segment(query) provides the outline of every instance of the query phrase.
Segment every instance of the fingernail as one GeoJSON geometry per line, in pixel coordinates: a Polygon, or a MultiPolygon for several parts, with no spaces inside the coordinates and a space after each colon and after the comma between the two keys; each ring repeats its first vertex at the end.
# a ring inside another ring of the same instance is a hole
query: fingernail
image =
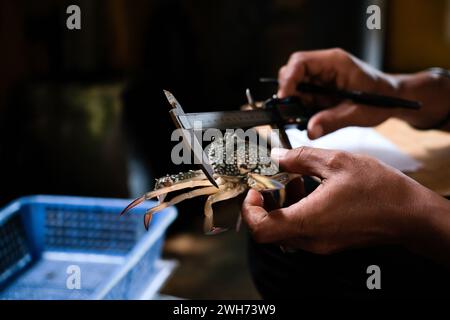
{"type": "Polygon", "coordinates": [[[322,136],[323,136],[324,131],[323,127],[319,125],[316,125],[311,128],[308,129],[308,136],[312,139],[316,139],[322,136]]]}
{"type": "Polygon", "coordinates": [[[277,160],[278,160],[284,157],[288,151],[288,149],[280,148],[273,148],[271,151],[271,155],[272,159],[277,160]]]}

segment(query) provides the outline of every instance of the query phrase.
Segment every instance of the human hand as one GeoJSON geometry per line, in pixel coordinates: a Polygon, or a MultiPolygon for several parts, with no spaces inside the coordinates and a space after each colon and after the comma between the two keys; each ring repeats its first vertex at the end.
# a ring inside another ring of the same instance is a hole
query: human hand
{"type": "Polygon", "coordinates": [[[280,165],[284,171],[320,177],[321,185],[309,195],[291,206],[267,212],[264,207],[263,198],[257,191],[250,190],[243,204],[242,210],[243,218],[258,243],[276,243],[291,248],[297,248],[321,254],[333,253],[344,249],[379,244],[404,244],[408,246],[422,237],[418,236],[420,232],[427,230],[424,215],[426,203],[438,203],[440,197],[400,172],[372,158],[338,151],[302,147],[293,150],[275,149],[273,156],[279,159],[280,165]]]}
{"type": "Polygon", "coordinates": [[[287,64],[279,70],[279,90],[277,95],[281,98],[293,95],[300,97],[304,104],[327,109],[319,112],[311,118],[308,124],[308,136],[314,139],[347,126],[376,126],[391,117],[398,117],[419,128],[430,128],[446,117],[450,111],[450,80],[439,77],[428,72],[423,72],[411,75],[389,75],[374,68],[346,52],[340,49],[327,49],[329,50],[303,51],[292,54],[287,64]],[[342,89],[363,91],[420,101],[424,104],[420,111],[395,108],[377,108],[352,102],[348,100],[340,101],[326,97],[298,92],[295,87],[301,82],[309,82],[342,89]]]}

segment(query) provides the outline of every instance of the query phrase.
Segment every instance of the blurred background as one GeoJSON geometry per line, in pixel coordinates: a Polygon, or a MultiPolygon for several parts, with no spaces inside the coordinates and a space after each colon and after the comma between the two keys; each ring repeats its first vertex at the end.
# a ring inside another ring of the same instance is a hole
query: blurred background
{"type": "MultiPolygon", "coordinates": [[[[450,0],[371,0],[326,1],[322,0],[215,0],[92,0],[70,1],[56,0],[26,1],[1,0],[0,7],[0,206],[19,196],[34,194],[57,194],[108,197],[135,197],[152,188],[154,178],[188,169],[173,166],[170,160],[172,124],[162,89],[171,90],[187,112],[236,109],[245,102],[245,88],[251,88],[256,99],[266,99],[274,89],[257,83],[260,76],[275,76],[293,51],[341,47],[375,66],[390,72],[412,72],[435,66],[450,68],[450,0]],[[382,7],[382,30],[366,29],[366,9],[371,3],[382,7]],[[81,30],[67,30],[66,25],[66,9],[71,3],[81,7],[81,30]]],[[[204,199],[189,201],[179,206],[179,217],[169,231],[164,256],[178,259],[181,265],[163,289],[162,293],[185,298],[258,298],[247,269],[244,231],[209,237],[202,235],[202,204],[204,199]]]]}

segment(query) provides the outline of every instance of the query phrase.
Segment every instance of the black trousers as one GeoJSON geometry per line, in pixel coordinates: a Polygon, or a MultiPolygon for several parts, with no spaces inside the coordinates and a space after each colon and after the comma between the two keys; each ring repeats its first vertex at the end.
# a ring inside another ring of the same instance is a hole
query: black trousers
{"type": "MultiPolygon", "coordinates": [[[[283,253],[277,245],[262,245],[256,243],[249,237],[248,255],[250,267],[254,282],[262,297],[266,299],[289,299],[312,298],[316,297],[369,299],[386,298],[450,298],[450,269],[446,267],[435,263],[423,257],[415,255],[403,248],[392,246],[382,246],[355,250],[351,250],[330,255],[318,255],[303,251],[288,253],[283,253]],[[366,268],[371,265],[376,265],[380,267],[381,273],[381,289],[368,289],[366,282],[369,276],[366,268]]],[[[310,191],[315,187],[313,181],[305,181],[306,188],[310,191]]]]}

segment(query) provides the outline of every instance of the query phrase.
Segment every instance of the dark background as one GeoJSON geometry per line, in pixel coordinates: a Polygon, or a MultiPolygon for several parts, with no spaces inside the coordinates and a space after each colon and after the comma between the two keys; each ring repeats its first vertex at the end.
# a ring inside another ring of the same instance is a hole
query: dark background
{"type": "Polygon", "coordinates": [[[340,47],[391,72],[413,71],[434,65],[447,66],[450,46],[446,0],[423,1],[336,1],[202,0],[126,1],[122,0],[70,1],[49,0],[39,1],[1,1],[0,7],[0,173],[2,180],[0,192],[0,205],[23,194],[42,193],[73,194],[103,196],[126,196],[146,184],[151,184],[152,179],[134,183],[129,181],[129,166],[150,170],[148,174],[153,178],[180,169],[170,166],[170,135],[173,127],[167,112],[167,104],[162,93],[163,88],[172,91],[187,111],[235,109],[245,102],[244,89],[250,87],[257,99],[266,99],[275,89],[257,83],[260,76],[274,76],[293,51],[340,47]],[[381,4],[383,31],[368,31],[365,26],[367,4],[381,4]],[[82,30],[66,29],[66,7],[75,3],[81,7],[82,30]],[[368,52],[367,42],[374,39],[374,48],[368,52]],[[138,162],[130,165],[130,157],[138,162]]]}
{"type": "Polygon", "coordinates": [[[170,159],[172,124],[162,89],[171,90],[187,111],[235,109],[245,102],[245,88],[250,87],[256,98],[265,99],[273,93],[274,88],[260,85],[256,80],[261,76],[273,76],[294,50],[341,46],[357,55],[361,54],[361,31],[365,17],[362,1],[346,1],[346,5],[331,1],[224,1],[98,1],[2,1],[1,13],[3,52],[1,58],[5,68],[0,76],[2,85],[0,114],[1,124],[0,146],[2,183],[0,189],[0,204],[25,194],[41,193],[128,197],[130,191],[128,178],[130,157],[137,160],[132,163],[152,177],[137,185],[147,184],[155,177],[181,170],[172,166],[170,159]],[[66,7],[71,4],[79,4],[82,15],[82,30],[66,29],[66,7]]]}
{"type": "MultiPolygon", "coordinates": [[[[442,0],[343,1],[307,0],[152,0],[86,0],[82,1],[32,0],[13,1],[2,0],[0,7],[0,206],[19,196],[31,194],[59,194],[112,197],[137,196],[151,188],[153,178],[187,169],[173,166],[170,160],[172,124],[162,89],[169,89],[188,112],[239,108],[245,101],[245,88],[251,88],[255,97],[261,100],[270,96],[275,89],[257,83],[260,76],[275,76],[293,51],[340,47],[377,66],[392,72],[410,72],[433,66],[450,67],[450,29],[448,1],[442,0]],[[368,31],[365,26],[367,5],[374,3],[382,7],[382,30],[368,31]],[[67,30],[66,25],[66,7],[74,3],[81,7],[81,30],[67,30]]],[[[170,232],[181,233],[193,226],[194,232],[201,233],[201,200],[194,200],[179,207],[181,215],[170,232]]]]}

